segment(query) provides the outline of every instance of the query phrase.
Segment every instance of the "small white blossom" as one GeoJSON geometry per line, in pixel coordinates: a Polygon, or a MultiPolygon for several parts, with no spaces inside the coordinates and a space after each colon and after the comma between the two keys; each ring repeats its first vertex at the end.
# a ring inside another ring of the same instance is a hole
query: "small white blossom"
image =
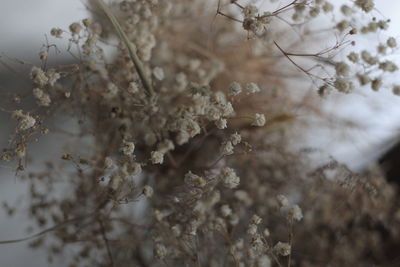
{"type": "Polygon", "coordinates": [[[158,151],[152,151],[151,154],[151,160],[153,164],[162,164],[164,160],[164,154],[162,152],[158,151]]]}
{"type": "Polygon", "coordinates": [[[239,144],[241,141],[241,135],[237,133],[235,133],[230,136],[230,140],[234,146],[239,144]]]}
{"type": "Polygon", "coordinates": [[[234,150],[234,147],[231,141],[227,141],[223,143],[220,149],[221,153],[224,155],[229,155],[233,154],[234,150]]]}
{"type": "Polygon", "coordinates": [[[192,186],[199,187],[204,187],[206,184],[206,180],[202,177],[192,173],[190,170],[187,174],[186,172],[184,179],[186,183],[192,186]]]}
{"type": "Polygon", "coordinates": [[[348,81],[339,77],[335,80],[334,85],[334,87],[340,92],[346,93],[350,93],[353,87],[353,85],[351,81],[348,81]]]}
{"type": "Polygon", "coordinates": [[[288,214],[290,219],[293,220],[300,221],[303,217],[302,211],[300,207],[297,205],[295,205],[290,209],[288,214]]]}
{"type": "Polygon", "coordinates": [[[248,5],[244,7],[242,11],[244,16],[246,17],[244,18],[252,18],[256,16],[258,12],[258,8],[256,6],[252,5],[248,5]]]}
{"type": "Polygon", "coordinates": [[[157,150],[165,154],[166,153],[169,151],[174,150],[175,148],[174,144],[171,140],[167,139],[157,145],[157,150]]]}
{"type": "Polygon", "coordinates": [[[35,125],[36,121],[37,120],[28,114],[23,114],[22,110],[15,110],[12,115],[14,119],[16,119],[18,122],[18,126],[16,127],[20,130],[26,130],[33,127],[35,125]]]}
{"type": "Polygon", "coordinates": [[[380,87],[381,89],[382,84],[382,80],[379,76],[377,79],[376,77],[373,81],[372,79],[371,88],[375,91],[379,91],[380,87]]]}
{"type": "Polygon", "coordinates": [[[343,62],[339,62],[335,64],[336,75],[337,74],[339,76],[348,76],[350,71],[350,67],[345,63],[343,62]]]}
{"type": "Polygon", "coordinates": [[[164,259],[167,255],[168,252],[166,247],[162,244],[160,243],[156,243],[154,249],[154,253],[156,258],[160,259],[164,259]]]}
{"type": "Polygon", "coordinates": [[[398,70],[398,68],[396,64],[391,61],[384,61],[379,64],[379,68],[384,71],[389,72],[394,72],[398,70]]]}
{"type": "Polygon", "coordinates": [[[279,207],[282,208],[287,207],[289,205],[289,201],[288,200],[286,197],[287,196],[281,195],[277,195],[276,199],[277,199],[279,207]]]}
{"type": "Polygon", "coordinates": [[[291,251],[291,247],[290,244],[283,242],[278,242],[274,247],[274,251],[278,254],[283,256],[287,256],[290,255],[291,251]]]}
{"type": "Polygon", "coordinates": [[[251,94],[260,92],[260,89],[256,83],[250,82],[252,83],[248,83],[247,82],[246,87],[247,94],[251,94]]]}
{"type": "Polygon", "coordinates": [[[146,185],[145,187],[144,185],[143,192],[142,190],[144,196],[148,197],[148,198],[152,197],[154,192],[152,187],[148,185],[146,185]]]}
{"type": "Polygon", "coordinates": [[[347,57],[351,62],[356,63],[359,61],[359,55],[357,53],[353,52],[351,52],[347,57]]]}
{"type": "Polygon", "coordinates": [[[139,87],[137,83],[135,82],[130,82],[127,89],[129,93],[134,94],[138,93],[139,91],[139,87]]]}
{"type": "Polygon", "coordinates": [[[233,169],[228,167],[224,167],[226,168],[222,169],[220,176],[222,182],[225,187],[232,189],[238,186],[240,182],[240,178],[238,177],[233,169]]]}
{"type": "Polygon", "coordinates": [[[265,125],[266,121],[264,114],[260,114],[256,113],[254,116],[253,121],[251,125],[254,126],[256,126],[261,127],[265,125]]]}
{"type": "Polygon", "coordinates": [[[355,3],[355,5],[362,9],[363,11],[368,12],[372,11],[374,7],[374,1],[372,0],[356,0],[355,3]]]}
{"type": "Polygon", "coordinates": [[[163,69],[160,67],[155,67],[153,70],[153,74],[156,79],[160,81],[162,81],[164,78],[165,77],[163,69]]]}
{"type": "Polygon", "coordinates": [[[257,215],[255,213],[251,219],[252,224],[254,224],[259,225],[262,221],[262,219],[257,215]]]}
{"type": "Polygon", "coordinates": [[[237,82],[232,82],[229,86],[229,95],[234,96],[240,94],[242,92],[242,88],[240,84],[237,82]]]}
{"type": "Polygon", "coordinates": [[[226,129],[227,127],[227,120],[222,118],[221,118],[215,122],[215,126],[216,125],[218,129],[226,129]]]}
{"type": "Polygon", "coordinates": [[[387,43],[386,41],[388,47],[393,48],[397,47],[397,42],[395,38],[394,37],[390,37],[389,39],[388,37],[387,43]]]}
{"type": "Polygon", "coordinates": [[[232,209],[228,206],[230,205],[224,204],[226,205],[222,205],[221,208],[221,213],[223,217],[226,217],[231,215],[232,213],[232,209]]]}
{"type": "Polygon", "coordinates": [[[248,234],[253,236],[257,234],[257,229],[258,231],[257,225],[253,224],[250,224],[247,230],[247,232],[248,234]]]}
{"type": "Polygon", "coordinates": [[[42,69],[35,66],[33,66],[31,70],[31,78],[33,82],[41,87],[45,86],[48,82],[49,80],[45,73],[42,69]]]}
{"type": "Polygon", "coordinates": [[[51,102],[50,96],[42,90],[39,88],[34,88],[33,90],[33,94],[37,101],[37,104],[40,106],[49,106],[51,102]]]}
{"type": "Polygon", "coordinates": [[[132,142],[124,142],[121,148],[122,153],[125,155],[129,156],[133,154],[135,147],[134,143],[132,142]]]}

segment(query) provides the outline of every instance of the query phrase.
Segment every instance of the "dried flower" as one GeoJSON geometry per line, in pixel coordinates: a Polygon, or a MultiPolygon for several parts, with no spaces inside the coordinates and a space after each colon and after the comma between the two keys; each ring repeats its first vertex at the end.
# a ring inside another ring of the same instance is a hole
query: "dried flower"
{"type": "Polygon", "coordinates": [[[143,192],[142,190],[144,196],[148,197],[148,198],[152,197],[154,192],[152,187],[148,185],[146,185],[145,187],[144,185],[143,192]]]}
{"type": "Polygon", "coordinates": [[[124,142],[121,148],[121,150],[123,154],[128,156],[132,155],[135,149],[135,144],[132,142],[124,142]]]}
{"type": "Polygon", "coordinates": [[[282,256],[289,256],[291,252],[291,247],[288,243],[282,242],[279,241],[274,247],[274,251],[278,254],[282,256]]]}
{"type": "Polygon", "coordinates": [[[164,153],[163,153],[159,151],[152,151],[151,154],[151,160],[153,164],[162,164],[164,160],[164,153]]]}
{"type": "Polygon", "coordinates": [[[240,179],[236,174],[232,168],[226,167],[222,169],[220,176],[220,178],[224,186],[230,189],[236,188],[239,184],[240,183],[240,179]]]}
{"type": "Polygon", "coordinates": [[[18,121],[18,125],[17,127],[18,129],[23,131],[31,128],[35,125],[36,121],[37,120],[28,114],[25,114],[21,111],[23,110],[15,110],[12,115],[14,119],[15,119],[18,121]]]}
{"type": "Polygon", "coordinates": [[[298,205],[294,205],[289,211],[288,215],[289,215],[290,220],[294,220],[299,221],[303,218],[303,215],[301,210],[299,206],[298,205]]]}
{"type": "Polygon", "coordinates": [[[266,121],[264,114],[262,114],[256,113],[254,116],[253,121],[251,125],[254,126],[256,126],[261,127],[265,125],[266,121]]]}

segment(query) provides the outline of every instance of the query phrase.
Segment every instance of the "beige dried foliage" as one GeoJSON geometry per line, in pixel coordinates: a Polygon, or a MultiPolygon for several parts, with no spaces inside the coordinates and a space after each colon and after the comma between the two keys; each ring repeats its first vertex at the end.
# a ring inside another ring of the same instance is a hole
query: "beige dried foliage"
{"type": "MultiPolygon", "coordinates": [[[[222,1],[144,0],[104,3],[100,0],[92,0],[90,5],[95,18],[72,23],[68,31],[55,28],[50,33],[56,38],[70,38],[68,52],[80,62],[64,66],[46,66],[54,45],[48,44],[40,54],[43,66],[32,68],[31,79],[35,89],[32,96],[41,108],[30,111],[1,109],[13,115],[17,125],[9,146],[0,157],[5,161],[16,160],[18,174],[30,184],[30,215],[41,231],[25,238],[0,242],[4,244],[29,240],[32,248],[48,248],[49,260],[62,255],[67,245],[73,246],[77,254],[65,260],[73,266],[393,266],[398,263],[396,252],[400,244],[400,213],[396,204],[399,200],[397,188],[387,182],[378,171],[358,175],[334,160],[315,170],[309,159],[314,150],[296,151],[287,146],[294,132],[309,122],[298,114],[311,114],[328,123],[330,119],[319,106],[319,98],[330,91],[349,93],[358,76],[397,70],[395,65],[368,52],[358,55],[347,53],[352,44],[352,36],[357,33],[383,31],[387,26],[384,20],[369,19],[365,22],[360,12],[373,12],[372,1],[356,1],[354,6],[341,8],[345,19],[353,19],[352,30],[330,13],[337,4],[324,1],[290,1],[279,8],[270,0],[265,11],[247,1],[222,1]],[[58,131],[45,125],[55,111],[79,119],[78,134],[65,135],[65,141],[91,139],[84,146],[60,152],[60,161],[48,162],[42,172],[25,171],[24,160],[33,137],[58,131]],[[115,58],[108,62],[101,47],[112,36],[117,37],[115,58]],[[313,20],[321,17],[335,26],[334,30],[315,30],[313,20]],[[332,40],[332,45],[321,50],[314,45],[323,39],[332,40]],[[61,181],[65,186],[61,194],[56,188],[61,181]],[[299,93],[312,85],[311,94],[299,93]]],[[[395,49],[397,40],[388,38],[386,50],[395,49]]],[[[4,208],[12,215],[9,204],[4,208]]]]}

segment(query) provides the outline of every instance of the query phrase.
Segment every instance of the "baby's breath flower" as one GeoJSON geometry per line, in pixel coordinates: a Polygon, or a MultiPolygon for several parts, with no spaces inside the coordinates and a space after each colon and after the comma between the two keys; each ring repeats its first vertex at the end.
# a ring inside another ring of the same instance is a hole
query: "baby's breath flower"
{"type": "Polygon", "coordinates": [[[71,24],[70,24],[69,28],[71,32],[71,33],[75,34],[79,34],[79,33],[81,29],[81,27],[79,23],[73,23],[71,24]]]}
{"type": "Polygon", "coordinates": [[[159,151],[152,151],[151,154],[151,160],[153,164],[162,164],[164,160],[164,153],[163,153],[159,151]]]}
{"type": "Polygon", "coordinates": [[[400,96],[400,86],[399,85],[395,85],[394,87],[393,85],[392,91],[395,95],[400,96]]]}
{"type": "Polygon", "coordinates": [[[142,172],[142,168],[140,163],[134,162],[136,163],[132,163],[131,168],[131,172],[130,170],[131,175],[135,176],[136,175],[140,174],[142,172]]]}
{"type": "Polygon", "coordinates": [[[302,211],[300,207],[297,205],[295,205],[290,209],[288,214],[290,219],[293,220],[300,221],[303,217],[302,211]]]}
{"type": "Polygon", "coordinates": [[[17,144],[15,151],[15,153],[18,158],[22,158],[25,157],[26,153],[26,144],[22,143],[18,143],[20,144],[17,144]]]}
{"type": "Polygon", "coordinates": [[[340,9],[342,13],[346,16],[351,16],[351,15],[353,12],[352,8],[347,5],[342,5],[340,9]]]}
{"type": "Polygon", "coordinates": [[[384,61],[379,64],[379,69],[380,69],[387,72],[394,72],[398,70],[398,68],[396,64],[391,61],[384,61]]]}
{"type": "Polygon", "coordinates": [[[232,82],[229,86],[229,95],[234,96],[240,94],[242,92],[242,88],[240,84],[237,82],[232,82]]]}
{"type": "Polygon", "coordinates": [[[257,234],[258,228],[256,224],[250,224],[247,230],[247,232],[248,234],[253,236],[257,234]]]}
{"type": "Polygon", "coordinates": [[[248,5],[244,7],[242,11],[244,16],[246,17],[244,18],[252,18],[256,16],[258,12],[258,8],[253,5],[248,5]]]}
{"type": "Polygon", "coordinates": [[[337,74],[339,76],[347,76],[349,74],[350,70],[350,68],[346,63],[342,62],[339,62],[335,64],[336,75],[337,74]]]}
{"type": "Polygon", "coordinates": [[[218,129],[226,129],[227,127],[227,120],[222,118],[221,118],[215,122],[215,126],[216,125],[218,129]]]}
{"type": "Polygon", "coordinates": [[[154,251],[155,257],[162,260],[163,259],[166,257],[168,252],[166,247],[162,244],[160,243],[156,243],[154,249],[154,251]]]}
{"type": "Polygon", "coordinates": [[[148,185],[146,185],[145,187],[144,185],[143,192],[142,190],[144,196],[148,197],[148,198],[152,197],[154,192],[152,187],[148,185]]]}
{"type": "Polygon", "coordinates": [[[247,94],[251,94],[255,93],[260,92],[260,89],[256,83],[250,82],[252,83],[248,83],[247,82],[246,87],[247,94]]]}
{"type": "Polygon", "coordinates": [[[135,144],[132,142],[124,142],[121,148],[122,153],[125,155],[129,156],[133,154],[135,148],[135,144]]]}
{"type": "Polygon", "coordinates": [[[113,166],[113,162],[112,158],[108,157],[106,157],[104,161],[104,167],[107,169],[109,169],[113,166]]]}
{"type": "Polygon", "coordinates": [[[351,62],[356,63],[360,60],[360,58],[358,54],[354,52],[351,52],[347,57],[351,62]]]}
{"type": "Polygon", "coordinates": [[[23,110],[15,110],[12,115],[14,119],[16,119],[18,122],[18,126],[16,127],[20,130],[26,130],[33,127],[35,125],[36,121],[37,120],[28,114],[25,114],[21,111],[23,110]]]}
{"type": "Polygon", "coordinates": [[[279,241],[274,247],[274,251],[278,254],[282,256],[286,256],[290,255],[291,251],[291,245],[285,242],[281,242],[279,241]]]}
{"type": "Polygon", "coordinates": [[[360,74],[358,75],[357,76],[357,77],[361,85],[365,85],[371,82],[371,80],[369,76],[365,74],[360,74]]]}
{"type": "Polygon", "coordinates": [[[139,87],[137,83],[135,82],[130,82],[127,90],[128,90],[129,93],[134,94],[138,93],[139,91],[139,87]]]}
{"type": "Polygon", "coordinates": [[[41,51],[39,54],[39,55],[40,60],[44,60],[43,61],[47,59],[48,55],[47,51],[41,51]]]}
{"type": "Polygon", "coordinates": [[[263,232],[263,234],[265,237],[269,237],[270,236],[270,232],[268,228],[265,228],[263,232]]]}
{"type": "Polygon", "coordinates": [[[48,78],[48,82],[50,86],[54,86],[57,81],[61,78],[61,75],[54,69],[52,68],[47,70],[46,74],[48,78]]]}
{"type": "Polygon", "coordinates": [[[59,28],[52,28],[50,32],[51,35],[57,38],[61,38],[61,36],[63,32],[63,30],[59,28]]]}
{"type": "Polygon", "coordinates": [[[393,48],[397,47],[397,42],[395,38],[394,37],[390,37],[390,39],[389,37],[386,43],[388,47],[393,48]]]}
{"type": "Polygon", "coordinates": [[[234,146],[238,145],[241,141],[241,135],[236,132],[237,133],[235,133],[230,136],[230,140],[234,146]]]}
{"type": "Polygon", "coordinates": [[[380,87],[381,89],[382,84],[382,80],[379,76],[377,79],[376,77],[373,81],[372,79],[371,88],[375,91],[379,91],[380,87]]]}
{"type": "Polygon", "coordinates": [[[251,223],[254,224],[259,225],[262,221],[262,220],[258,215],[254,214],[251,219],[251,223]]]}
{"type": "Polygon", "coordinates": [[[254,116],[253,121],[251,125],[253,126],[257,126],[260,127],[264,126],[266,122],[265,115],[263,114],[256,113],[254,116]]]}
{"type": "Polygon", "coordinates": [[[379,62],[378,58],[371,55],[368,51],[364,50],[361,53],[361,57],[363,60],[365,62],[370,65],[374,65],[378,63],[379,62]]]}
{"type": "Polygon", "coordinates": [[[353,85],[351,81],[348,81],[342,78],[338,77],[335,81],[334,83],[334,87],[340,92],[346,93],[350,93],[353,87],[353,85]]]}
{"type": "Polygon", "coordinates": [[[37,104],[40,106],[49,106],[51,102],[50,96],[42,90],[39,88],[34,88],[33,90],[33,94],[37,101],[37,104]]]}
{"type": "Polygon", "coordinates": [[[49,80],[45,73],[42,69],[35,66],[33,66],[31,70],[31,78],[33,82],[41,87],[45,86],[48,82],[49,80]]]}
{"type": "Polygon", "coordinates": [[[171,140],[167,139],[157,145],[157,150],[161,152],[161,153],[165,153],[167,152],[175,149],[174,143],[171,140]]]}
{"type": "Polygon", "coordinates": [[[175,237],[179,237],[181,235],[182,231],[182,227],[179,225],[175,225],[171,227],[172,232],[175,237]]]}
{"type": "Polygon", "coordinates": [[[233,169],[228,167],[226,167],[222,169],[220,176],[220,178],[224,186],[230,189],[232,189],[238,186],[240,182],[240,178],[238,177],[233,169]]]}
{"type": "Polygon", "coordinates": [[[224,204],[226,205],[222,205],[220,211],[221,209],[221,213],[223,217],[226,217],[231,215],[232,213],[232,209],[228,206],[230,205],[224,204]]]}
{"type": "Polygon", "coordinates": [[[332,12],[334,8],[332,4],[328,2],[325,2],[323,6],[322,7],[323,11],[326,13],[332,12]]]}
{"type": "Polygon", "coordinates": [[[162,81],[164,78],[165,77],[163,69],[160,67],[155,67],[153,70],[153,74],[156,79],[160,81],[162,81]]]}
{"type": "Polygon", "coordinates": [[[257,260],[257,267],[271,267],[272,265],[271,260],[269,256],[264,254],[265,255],[260,256],[257,260]]]}
{"type": "Polygon", "coordinates": [[[363,11],[368,12],[372,11],[374,7],[374,1],[372,0],[356,0],[355,3],[355,5],[362,9],[363,11]]]}
{"type": "Polygon", "coordinates": [[[93,22],[92,19],[88,18],[86,18],[82,20],[82,24],[86,27],[87,27],[91,26],[93,22]]]}
{"type": "Polygon", "coordinates": [[[317,17],[320,13],[320,8],[316,6],[316,7],[311,8],[309,12],[310,17],[314,17],[313,18],[317,17]]]}
{"type": "Polygon", "coordinates": [[[281,208],[285,208],[285,207],[289,206],[289,202],[287,198],[286,197],[286,196],[279,194],[281,195],[277,195],[276,199],[277,199],[279,207],[281,208]]]}
{"type": "Polygon", "coordinates": [[[191,119],[184,119],[182,122],[182,127],[181,129],[186,132],[191,136],[189,137],[193,137],[198,134],[199,134],[201,130],[199,124],[195,121],[191,119]]]}
{"type": "Polygon", "coordinates": [[[206,180],[202,177],[192,173],[190,170],[185,176],[184,179],[186,183],[192,186],[197,187],[204,187],[206,184],[206,180]]]}
{"type": "Polygon", "coordinates": [[[222,144],[220,150],[223,155],[229,155],[233,154],[234,150],[234,147],[231,141],[227,141],[223,143],[222,144]]]}

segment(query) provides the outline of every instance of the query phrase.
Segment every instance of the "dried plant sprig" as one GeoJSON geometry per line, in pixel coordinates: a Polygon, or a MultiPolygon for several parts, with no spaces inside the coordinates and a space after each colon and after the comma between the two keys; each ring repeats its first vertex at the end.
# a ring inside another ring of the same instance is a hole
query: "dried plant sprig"
{"type": "Polygon", "coordinates": [[[155,96],[155,92],[149,77],[145,73],[143,65],[136,53],[137,50],[136,47],[128,38],[117,19],[112,12],[108,6],[101,0],[94,0],[105,14],[113,26],[119,36],[128,49],[129,55],[133,63],[142,82],[144,88],[149,97],[153,98],[155,96]]]}

